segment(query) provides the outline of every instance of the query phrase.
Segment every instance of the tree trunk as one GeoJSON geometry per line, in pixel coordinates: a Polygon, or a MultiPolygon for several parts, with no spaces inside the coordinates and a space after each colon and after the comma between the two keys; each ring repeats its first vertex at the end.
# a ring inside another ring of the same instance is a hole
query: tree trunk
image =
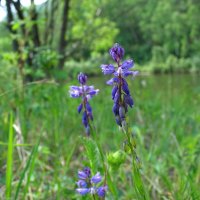
{"type": "Polygon", "coordinates": [[[34,5],[34,0],[31,0],[31,19],[33,23],[32,30],[32,36],[33,42],[35,47],[39,47],[40,45],[39,31],[37,23],[38,15],[36,11],[35,4],[34,5]]]}
{"type": "Polygon", "coordinates": [[[48,41],[49,45],[52,45],[53,42],[54,30],[55,25],[54,27],[55,21],[55,13],[58,7],[58,1],[56,0],[52,0],[51,3],[51,12],[49,24],[48,31],[49,29],[49,39],[48,41]]]}
{"type": "MultiPolygon", "coordinates": [[[[12,11],[11,6],[12,1],[10,0],[6,0],[7,17],[7,26],[9,30],[12,34],[17,34],[15,33],[17,32],[12,29],[13,15],[12,11]]],[[[13,48],[14,51],[18,51],[18,45],[19,47],[17,40],[15,39],[14,38],[12,42],[13,48]]]]}
{"type": "Polygon", "coordinates": [[[65,36],[67,29],[68,20],[69,10],[69,4],[70,0],[64,0],[64,5],[63,9],[62,22],[60,36],[59,44],[58,49],[58,53],[60,54],[60,58],[58,64],[58,68],[62,70],[64,66],[64,63],[66,58],[65,53],[65,49],[67,42],[65,36]]]}
{"type": "MultiPolygon", "coordinates": [[[[24,19],[24,14],[22,9],[20,0],[16,0],[18,1],[12,1],[13,4],[17,13],[19,19],[23,21],[24,19]]],[[[24,36],[25,37],[26,36],[26,32],[25,25],[23,22],[21,26],[22,33],[24,36]]]]}

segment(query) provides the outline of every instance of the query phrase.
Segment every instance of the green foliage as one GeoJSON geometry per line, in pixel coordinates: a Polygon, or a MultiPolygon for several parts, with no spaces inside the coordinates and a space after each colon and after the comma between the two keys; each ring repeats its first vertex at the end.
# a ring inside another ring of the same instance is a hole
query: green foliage
{"type": "Polygon", "coordinates": [[[33,172],[35,161],[37,154],[39,145],[39,141],[33,148],[28,159],[25,167],[21,174],[21,176],[16,190],[15,197],[14,199],[17,200],[18,198],[19,193],[21,188],[22,188],[22,182],[24,181],[26,173],[27,173],[26,183],[25,186],[26,184],[24,191],[23,199],[25,199],[26,194],[29,186],[31,176],[33,172]],[[29,169],[29,173],[28,171],[29,169]]]}
{"type": "Polygon", "coordinates": [[[7,157],[6,178],[6,198],[9,199],[11,198],[12,193],[12,189],[13,173],[13,145],[14,147],[13,142],[13,117],[11,114],[10,120],[9,135],[8,144],[7,157]]]}
{"type": "MultiPolygon", "coordinates": [[[[168,1],[162,0],[158,1],[152,0],[125,0],[116,3],[116,0],[105,0],[97,1],[87,0],[83,1],[79,0],[74,0],[70,2],[69,16],[66,35],[66,47],[65,54],[67,59],[65,65],[67,69],[67,75],[76,74],[77,70],[71,67],[72,63],[79,65],[80,61],[80,72],[86,69],[90,71],[90,67],[81,67],[83,61],[89,66],[88,60],[93,62],[95,57],[107,62],[103,54],[116,42],[121,43],[126,51],[126,55],[133,57],[135,62],[142,66],[144,70],[159,72],[190,71],[199,71],[199,60],[198,62],[200,47],[199,39],[200,27],[199,16],[200,3],[195,0],[175,1],[168,1]]],[[[25,60],[29,52],[34,54],[33,58],[33,67],[26,65],[24,74],[31,75],[34,79],[49,77],[54,77],[57,79],[63,79],[62,73],[57,72],[58,59],[64,55],[58,55],[58,43],[59,43],[62,19],[63,2],[59,3],[55,1],[56,8],[53,17],[51,11],[52,0],[35,8],[38,12],[38,17],[37,21],[32,21],[29,15],[30,8],[24,9],[25,20],[16,18],[12,24],[13,30],[17,31],[17,34],[8,36],[9,34],[5,26],[5,22],[0,23],[0,52],[11,52],[12,39],[14,38],[24,45],[22,52],[25,60]],[[32,39],[33,35],[29,34],[35,24],[38,25],[39,29],[41,44],[39,48],[34,46],[32,39]],[[49,24],[52,16],[54,31],[51,28],[49,24]],[[21,30],[24,25],[26,36],[24,37],[21,30]],[[47,11],[49,18],[45,19],[47,11]],[[28,41],[29,47],[25,47],[28,41]],[[52,33],[52,43],[50,39],[52,33]]],[[[95,73],[92,67],[91,74],[95,73]]]]}
{"type": "MultiPolygon", "coordinates": [[[[140,64],[144,64],[151,61],[155,67],[156,71],[164,71],[168,67],[166,63],[170,55],[174,56],[178,59],[193,59],[200,49],[198,39],[199,41],[200,25],[199,18],[200,16],[198,11],[200,8],[200,3],[194,0],[176,1],[167,1],[163,0],[159,1],[151,0],[150,1],[138,0],[133,1],[129,0],[118,2],[117,5],[115,0],[110,0],[107,4],[105,11],[105,16],[108,16],[111,21],[115,21],[117,27],[120,31],[116,38],[116,40],[124,46],[128,54],[133,55],[134,59],[140,64]],[[161,61],[163,65],[159,65],[161,61]]],[[[191,69],[188,65],[186,69],[183,65],[182,71],[191,69]]],[[[196,70],[198,70],[199,65],[195,65],[196,70]]],[[[148,65],[149,69],[152,66],[148,65]]],[[[177,66],[173,66],[174,69],[177,66]]]]}
{"type": "Polygon", "coordinates": [[[100,52],[104,52],[112,46],[115,41],[114,39],[119,32],[119,30],[117,29],[114,21],[111,21],[107,18],[101,15],[102,11],[104,5],[102,1],[97,1],[87,0],[85,1],[75,0],[71,2],[71,10],[69,18],[71,26],[68,35],[69,41],[74,41],[76,46],[76,42],[82,43],[77,46],[79,47],[76,51],[79,57],[88,57],[91,53],[100,52]]]}
{"type": "MultiPolygon", "coordinates": [[[[200,152],[199,135],[200,125],[199,106],[200,97],[199,76],[183,75],[140,76],[134,81],[134,85],[130,80],[130,89],[133,93],[135,104],[134,108],[128,112],[129,118],[129,123],[136,135],[137,147],[137,151],[141,164],[141,172],[147,191],[151,199],[176,199],[181,200],[200,195],[198,185],[199,185],[200,163],[199,150],[200,152]]],[[[0,123],[0,142],[0,150],[1,154],[0,161],[1,174],[0,187],[4,188],[6,183],[6,178],[5,161],[7,157],[7,148],[9,128],[9,115],[11,108],[14,112],[14,119],[18,115],[24,141],[28,145],[19,147],[27,152],[30,157],[33,147],[37,142],[40,136],[40,144],[36,155],[34,168],[30,171],[30,166],[25,172],[31,172],[29,185],[30,191],[26,194],[36,199],[46,199],[59,197],[59,199],[82,199],[75,192],[77,177],[77,171],[86,165],[90,165],[85,149],[86,145],[93,161],[94,169],[102,170],[101,158],[98,151],[96,144],[91,140],[85,145],[82,139],[85,136],[81,122],[81,115],[78,115],[76,109],[79,103],[79,100],[69,98],[67,92],[69,85],[74,85],[78,82],[75,80],[65,85],[59,85],[53,82],[28,85],[24,87],[24,97],[20,96],[19,89],[14,81],[11,87],[10,82],[5,85],[5,79],[1,79],[0,89],[1,93],[0,110],[2,117],[0,123]],[[10,88],[12,92],[1,95],[10,88]]],[[[116,126],[112,111],[112,101],[110,95],[110,87],[105,87],[105,81],[108,79],[94,77],[90,79],[90,83],[95,83],[96,88],[100,88],[101,93],[90,102],[93,108],[94,122],[99,134],[97,134],[98,140],[104,152],[116,152],[120,149],[123,149],[122,144],[125,138],[124,134],[116,126]]],[[[130,163],[130,159],[127,155],[126,161],[115,171],[110,176],[112,183],[117,190],[115,199],[132,199],[135,193],[132,187],[130,163]]],[[[19,183],[27,163],[22,165],[16,145],[13,148],[13,169],[12,194],[15,194],[19,183]]],[[[23,182],[19,191],[18,198],[23,197],[25,190],[23,182]]],[[[113,199],[114,194],[109,185],[108,199],[113,199]]],[[[4,190],[2,199],[5,199],[4,190]]],[[[14,76],[11,72],[10,77],[14,76]]]]}
{"type": "Polygon", "coordinates": [[[87,158],[89,161],[89,166],[92,170],[93,174],[97,172],[99,167],[98,168],[100,159],[100,154],[99,150],[95,141],[90,138],[80,137],[80,139],[84,146],[86,151],[87,157],[87,158]]]}
{"type": "Polygon", "coordinates": [[[33,59],[33,64],[34,68],[32,69],[31,74],[33,74],[36,78],[40,78],[49,77],[53,76],[53,72],[54,72],[57,66],[58,60],[58,56],[57,52],[46,47],[43,47],[36,49],[35,55],[33,59]]]}

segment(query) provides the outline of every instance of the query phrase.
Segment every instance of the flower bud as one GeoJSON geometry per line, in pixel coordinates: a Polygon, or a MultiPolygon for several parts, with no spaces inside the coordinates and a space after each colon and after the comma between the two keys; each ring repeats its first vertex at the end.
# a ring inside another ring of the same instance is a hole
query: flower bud
{"type": "Polygon", "coordinates": [[[87,76],[85,74],[81,73],[78,75],[78,80],[80,84],[85,85],[87,81],[87,76]]]}
{"type": "Polygon", "coordinates": [[[118,44],[116,43],[110,50],[109,52],[114,61],[118,62],[123,58],[124,54],[124,48],[123,48],[118,44]]]}

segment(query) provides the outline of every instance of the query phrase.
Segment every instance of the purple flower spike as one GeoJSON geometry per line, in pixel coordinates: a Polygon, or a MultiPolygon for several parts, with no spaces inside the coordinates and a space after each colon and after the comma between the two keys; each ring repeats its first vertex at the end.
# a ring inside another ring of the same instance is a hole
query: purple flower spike
{"type": "Polygon", "coordinates": [[[111,64],[107,65],[104,64],[100,66],[102,68],[102,72],[105,74],[103,75],[112,74],[115,72],[115,67],[112,65],[111,64]]]}
{"type": "Polygon", "coordinates": [[[90,188],[77,188],[76,190],[79,194],[84,195],[85,195],[90,192],[90,188]]]}
{"type": "Polygon", "coordinates": [[[87,76],[85,74],[81,73],[78,75],[78,80],[80,84],[85,85],[87,81],[87,76]]]}
{"type": "Polygon", "coordinates": [[[79,171],[78,174],[80,181],[79,179],[76,183],[78,187],[76,190],[79,194],[84,195],[88,194],[89,193],[95,195],[97,194],[100,197],[105,197],[106,192],[108,188],[107,187],[106,185],[98,187],[95,185],[102,181],[102,177],[98,171],[92,178],[90,178],[91,174],[90,168],[86,167],[82,170],[84,171],[79,171]]]}
{"type": "Polygon", "coordinates": [[[124,50],[119,44],[115,44],[109,51],[110,54],[113,59],[117,64],[117,68],[116,68],[111,64],[105,65],[101,65],[102,71],[105,74],[113,74],[114,78],[111,79],[106,82],[108,85],[112,85],[113,86],[112,93],[112,98],[114,102],[114,105],[112,109],[115,116],[116,123],[120,126],[125,126],[126,122],[126,116],[125,116],[128,111],[128,106],[133,107],[134,103],[130,93],[129,87],[127,82],[125,78],[128,76],[132,76],[135,77],[138,73],[138,71],[133,71],[129,70],[134,66],[134,63],[132,59],[124,60],[126,61],[121,61],[124,55],[124,50]]]}
{"type": "Polygon", "coordinates": [[[108,187],[106,186],[101,186],[103,187],[99,187],[97,190],[97,195],[100,197],[105,197],[106,191],[107,193],[108,187]]]}
{"type": "Polygon", "coordinates": [[[100,182],[101,182],[102,178],[99,172],[97,174],[91,178],[91,182],[96,184],[100,182]]]}
{"type": "Polygon", "coordinates": [[[109,51],[110,54],[114,61],[118,62],[117,63],[123,58],[124,54],[124,50],[120,45],[116,43],[109,51]]]}
{"type": "Polygon", "coordinates": [[[92,109],[89,103],[89,100],[94,96],[98,94],[99,90],[100,89],[95,89],[94,86],[87,86],[86,84],[87,80],[87,76],[85,74],[81,73],[78,76],[78,80],[81,85],[82,86],[70,86],[70,88],[69,93],[72,98],[75,98],[82,97],[82,101],[80,105],[79,105],[77,109],[78,113],[79,113],[83,110],[82,120],[83,126],[84,124],[86,134],[88,135],[90,134],[90,130],[89,125],[90,120],[93,120],[92,109]]]}

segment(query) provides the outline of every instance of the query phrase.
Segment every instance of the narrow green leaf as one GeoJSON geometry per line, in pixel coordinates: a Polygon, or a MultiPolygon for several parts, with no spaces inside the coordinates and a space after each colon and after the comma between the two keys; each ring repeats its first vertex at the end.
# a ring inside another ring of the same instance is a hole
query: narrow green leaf
{"type": "Polygon", "coordinates": [[[16,192],[15,194],[15,198],[13,199],[17,200],[18,198],[19,192],[23,181],[26,173],[30,167],[32,163],[34,155],[37,153],[37,148],[38,150],[39,141],[33,148],[28,160],[24,169],[22,172],[19,182],[17,186],[16,192]]]}
{"type": "Polygon", "coordinates": [[[25,199],[26,195],[26,194],[28,190],[29,185],[31,176],[33,172],[35,164],[35,161],[37,154],[40,141],[40,138],[37,143],[34,147],[32,151],[32,155],[33,154],[30,161],[28,174],[27,177],[26,185],[24,191],[23,198],[21,199],[25,199]]]}
{"type": "Polygon", "coordinates": [[[11,199],[12,183],[12,176],[13,160],[13,126],[12,128],[13,122],[13,117],[12,112],[10,118],[9,130],[8,147],[7,154],[7,158],[6,175],[6,197],[7,199],[11,199]]]}

